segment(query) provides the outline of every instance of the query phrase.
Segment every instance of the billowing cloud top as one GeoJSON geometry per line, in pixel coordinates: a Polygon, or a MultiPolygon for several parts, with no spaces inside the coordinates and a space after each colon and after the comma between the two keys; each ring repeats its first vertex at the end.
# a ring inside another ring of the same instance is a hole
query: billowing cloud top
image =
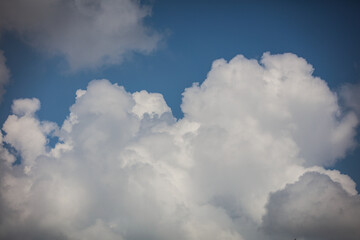
{"type": "Polygon", "coordinates": [[[120,63],[127,52],[132,51],[147,53],[153,50],[156,46],[160,38],[159,34],[144,25],[143,20],[152,12],[149,6],[141,5],[139,1],[129,0],[38,0],[31,1],[23,0],[4,0],[0,2],[0,28],[15,31],[27,42],[33,46],[52,54],[65,56],[72,70],[98,67],[103,65],[120,63]]]}
{"type": "Polygon", "coordinates": [[[272,55],[265,53],[260,62],[239,55],[228,62],[222,59],[215,61],[207,78],[201,85],[195,84],[184,91],[182,108],[185,118],[178,120],[174,119],[161,94],[142,92],[129,93],[122,87],[105,80],[91,81],[86,90],[77,90],[75,102],[62,126],[37,119],[36,112],[40,106],[38,99],[22,99],[14,101],[13,112],[3,126],[1,154],[1,201],[0,238],[5,239],[73,239],[188,239],[229,239],[233,240],[256,239],[359,239],[360,199],[351,178],[335,170],[326,170],[322,167],[333,164],[354,146],[355,128],[359,121],[353,112],[343,113],[337,104],[337,97],[320,78],[312,76],[313,68],[303,59],[292,54],[272,55]],[[53,148],[48,142],[53,136],[59,139],[53,148]],[[13,164],[18,157],[22,164],[13,164]]]}

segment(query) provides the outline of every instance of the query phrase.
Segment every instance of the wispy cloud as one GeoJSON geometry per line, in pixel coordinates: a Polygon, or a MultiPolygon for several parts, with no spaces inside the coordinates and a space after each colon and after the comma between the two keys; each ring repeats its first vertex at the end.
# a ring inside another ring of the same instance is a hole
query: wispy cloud
{"type": "Polygon", "coordinates": [[[5,0],[0,2],[0,28],[3,30],[9,30],[14,31],[20,35],[24,41],[37,48],[48,53],[65,57],[71,69],[76,70],[87,68],[94,68],[110,64],[120,64],[126,54],[133,51],[144,53],[148,53],[154,50],[161,37],[159,33],[144,24],[144,19],[150,16],[151,12],[150,6],[144,5],[138,1],[128,0],[73,0],[69,1],[65,0],[37,0],[33,1],[21,0],[5,0]]]}
{"type": "Polygon", "coordinates": [[[346,83],[348,84],[343,85],[340,91],[340,96],[344,102],[344,106],[352,110],[360,117],[360,83],[354,84],[346,83]]]}
{"type": "Polygon", "coordinates": [[[2,97],[5,92],[4,86],[9,82],[10,76],[10,72],[6,65],[6,59],[4,55],[3,56],[3,51],[0,50],[0,104],[2,100],[2,97]]]}

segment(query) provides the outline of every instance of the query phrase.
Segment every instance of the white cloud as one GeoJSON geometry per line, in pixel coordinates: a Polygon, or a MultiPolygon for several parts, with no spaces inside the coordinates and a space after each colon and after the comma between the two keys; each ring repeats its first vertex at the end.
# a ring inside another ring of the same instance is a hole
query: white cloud
{"type": "MultiPolygon", "coordinates": [[[[346,199],[358,199],[355,184],[349,177],[337,171],[330,171],[323,168],[339,159],[353,146],[357,118],[353,113],[341,114],[335,93],[331,92],[324,81],[312,76],[312,67],[304,60],[292,54],[276,55],[265,54],[260,63],[238,55],[229,62],[222,60],[215,61],[212,68],[203,84],[185,90],[182,107],[185,117],[176,121],[161,95],[144,91],[130,94],[122,87],[105,80],[91,81],[86,90],[77,90],[75,103],[70,109],[70,113],[60,130],[52,123],[39,120],[34,113],[40,106],[36,99],[18,100],[13,104],[13,112],[3,126],[3,143],[10,145],[21,155],[22,164],[11,166],[10,162],[16,160],[6,148],[1,148],[1,199],[0,238],[16,239],[22,236],[45,236],[61,239],[87,239],[91,238],[116,239],[264,239],[272,239],[275,232],[266,223],[267,216],[274,216],[269,207],[280,203],[274,197],[277,193],[298,185],[310,172],[316,172],[329,179],[313,186],[315,190],[323,186],[334,187],[339,190],[325,196],[337,196],[340,206],[351,208],[346,199]],[[50,148],[46,142],[54,134],[60,139],[54,148],[50,148]],[[261,226],[268,231],[258,231],[261,226]]],[[[347,228],[340,223],[338,229],[358,234],[353,228],[347,228]]],[[[304,205],[311,207],[312,197],[303,199],[304,205]]],[[[288,230],[284,226],[284,234],[289,234],[288,230]]],[[[354,217],[359,215],[354,211],[354,217]]]]}
{"type": "Polygon", "coordinates": [[[144,53],[148,53],[155,49],[157,44],[160,39],[160,35],[150,28],[146,27],[143,20],[150,15],[151,11],[150,7],[142,4],[138,1],[130,0],[106,0],[102,1],[98,0],[37,0],[33,1],[21,0],[5,0],[0,2],[0,28],[15,31],[29,44],[39,49],[55,55],[61,55],[66,58],[71,69],[76,70],[86,68],[93,68],[108,64],[116,64],[120,63],[126,54],[132,51],[144,53]]]}
{"type": "Polygon", "coordinates": [[[0,50],[0,102],[2,101],[2,97],[4,93],[5,92],[4,87],[9,81],[10,77],[10,72],[6,65],[6,59],[3,54],[3,51],[0,50]]]}
{"type": "Polygon", "coordinates": [[[200,86],[195,85],[185,91],[182,108],[186,116],[191,120],[204,122],[208,125],[223,125],[227,128],[235,129],[242,135],[241,131],[247,131],[251,128],[256,129],[262,134],[288,141],[290,145],[292,141],[299,152],[299,156],[303,158],[305,165],[333,165],[337,158],[342,158],[349,147],[353,146],[354,129],[358,122],[356,116],[351,112],[342,118],[335,93],[331,92],[325,81],[311,75],[314,68],[303,59],[293,54],[271,55],[265,52],[260,64],[255,60],[249,60],[240,55],[236,57],[227,63],[223,60],[215,61],[206,81],[200,86]]]}
{"type": "Polygon", "coordinates": [[[32,116],[34,113],[40,109],[40,102],[38,99],[34,98],[32,99],[18,99],[13,102],[12,108],[12,112],[17,115],[20,116],[28,115],[32,116]]]}
{"type": "Polygon", "coordinates": [[[56,124],[49,122],[41,122],[34,117],[35,112],[40,109],[40,101],[35,98],[31,99],[21,99],[15,100],[12,106],[13,115],[10,115],[3,125],[3,129],[6,133],[3,141],[13,146],[21,155],[26,174],[29,172],[36,158],[37,158],[46,152],[47,136],[57,128],[56,124]]]}
{"type": "Polygon", "coordinates": [[[133,95],[134,100],[136,101],[136,105],[132,108],[133,113],[134,113],[140,117],[144,117],[144,114],[149,114],[152,118],[156,114],[160,116],[161,115],[166,112],[171,112],[170,108],[166,105],[165,101],[162,95],[157,93],[149,94],[147,91],[143,90],[139,92],[135,92],[133,95]]]}

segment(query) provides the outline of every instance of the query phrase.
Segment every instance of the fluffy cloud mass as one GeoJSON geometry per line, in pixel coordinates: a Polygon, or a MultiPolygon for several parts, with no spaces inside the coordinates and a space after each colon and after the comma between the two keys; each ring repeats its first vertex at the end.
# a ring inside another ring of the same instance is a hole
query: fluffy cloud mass
{"type": "Polygon", "coordinates": [[[329,240],[346,239],[358,239],[360,235],[359,223],[360,209],[360,199],[358,195],[353,195],[349,194],[337,183],[333,181],[327,176],[322,174],[311,172],[303,175],[298,182],[289,185],[283,190],[277,192],[271,195],[267,208],[268,212],[264,219],[264,226],[266,230],[280,235],[276,239],[291,239],[292,236],[302,236],[308,239],[325,239],[329,240]]]}
{"type": "Polygon", "coordinates": [[[354,138],[358,120],[354,113],[341,111],[337,102],[337,97],[320,78],[312,76],[313,68],[303,59],[292,54],[272,55],[265,53],[260,61],[247,59],[240,55],[228,62],[222,59],[215,61],[206,79],[201,85],[195,84],[184,91],[182,107],[185,116],[177,121],[161,95],[144,91],[129,93],[122,87],[105,80],[91,81],[86,90],[77,90],[75,102],[62,126],[38,119],[36,115],[41,103],[36,99],[20,99],[15,101],[10,115],[3,126],[1,157],[0,239],[70,239],[184,239],[189,240],[202,239],[261,240],[280,239],[359,239],[360,199],[351,178],[335,170],[323,169],[333,164],[355,146],[354,138]],[[48,144],[51,138],[59,139],[53,147],[48,144]],[[22,164],[13,164],[19,158],[22,164]]]}
{"type": "Polygon", "coordinates": [[[73,70],[98,67],[107,64],[113,64],[120,63],[125,55],[130,51],[135,51],[145,53],[152,51],[156,46],[161,36],[145,26],[143,22],[146,17],[150,15],[151,11],[149,6],[141,5],[139,1],[129,0],[38,0],[31,1],[23,0],[4,0],[0,2],[0,28],[15,31],[28,43],[33,46],[51,54],[64,56],[67,60],[70,67],[73,70]]]}

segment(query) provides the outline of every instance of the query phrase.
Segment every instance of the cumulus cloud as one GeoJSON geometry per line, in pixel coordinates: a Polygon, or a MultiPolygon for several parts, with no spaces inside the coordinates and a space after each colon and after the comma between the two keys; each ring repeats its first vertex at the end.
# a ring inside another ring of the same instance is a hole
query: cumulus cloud
{"type": "Polygon", "coordinates": [[[10,72],[6,65],[6,59],[3,54],[3,51],[0,50],[0,102],[2,101],[2,97],[4,93],[5,92],[4,87],[9,81],[10,76],[10,72]]]}
{"type": "MultiPolygon", "coordinates": [[[[56,239],[231,239],[235,240],[256,239],[273,239],[279,228],[285,237],[295,233],[310,240],[325,236],[323,230],[344,220],[347,212],[354,208],[350,218],[359,219],[358,194],[351,178],[335,170],[325,170],[324,167],[332,164],[345,155],[347,150],[353,147],[357,117],[353,112],[341,113],[336,96],[320,78],[312,76],[313,68],[303,59],[292,54],[272,55],[265,53],[260,62],[239,55],[228,62],[222,59],[215,61],[206,79],[201,85],[195,84],[184,91],[182,108],[185,117],[178,120],[173,117],[161,94],[144,91],[129,93],[122,87],[105,80],[91,81],[86,90],[78,90],[69,114],[62,126],[38,119],[35,112],[41,107],[37,99],[23,99],[15,101],[10,115],[3,127],[1,154],[0,238],[9,239],[43,236],[56,239]],[[290,226],[314,215],[308,211],[314,207],[314,202],[329,200],[318,212],[323,225],[314,225],[318,235],[310,235],[315,232],[304,227],[293,233],[290,226]],[[299,199],[300,209],[292,211],[291,199],[305,192],[308,187],[311,195],[299,199]],[[344,218],[326,220],[339,209],[345,209],[344,218]],[[283,217],[288,211],[297,214],[292,222],[283,217]],[[273,208],[290,205],[286,210],[274,213],[273,208]],[[59,139],[53,148],[48,143],[53,136],[59,139]],[[318,180],[318,184],[311,186],[306,182],[318,180]],[[21,157],[21,164],[13,164],[17,157],[21,157]],[[273,226],[268,223],[275,217],[273,226]]],[[[338,223],[337,231],[356,236],[359,231],[344,223],[338,223]]]]}
{"type": "Polygon", "coordinates": [[[36,158],[45,153],[47,141],[47,136],[57,128],[55,123],[45,121],[41,122],[34,117],[35,112],[40,109],[40,101],[35,98],[31,99],[19,99],[15,100],[12,106],[13,115],[10,115],[3,125],[3,130],[7,133],[4,138],[4,141],[14,147],[21,155],[23,162],[23,166],[25,166],[25,172],[28,172],[33,164],[36,158]]]}
{"type": "Polygon", "coordinates": [[[197,121],[203,121],[209,124],[219,124],[223,122],[228,122],[226,126],[234,128],[233,124],[257,128],[260,132],[289,142],[293,142],[299,152],[299,156],[302,157],[305,165],[331,165],[339,158],[343,157],[349,147],[353,145],[354,129],[358,121],[355,115],[351,112],[343,117],[340,122],[338,118],[342,115],[338,105],[336,94],[330,91],[325,81],[317,77],[312,76],[313,67],[304,60],[293,54],[273,55],[265,53],[260,64],[255,60],[249,60],[240,55],[236,57],[227,63],[222,59],[215,61],[206,81],[200,86],[195,86],[185,91],[182,108],[187,117],[197,121]]]}
{"type": "Polygon", "coordinates": [[[316,240],[329,239],[327,240],[344,239],[354,240],[360,238],[359,220],[360,212],[360,199],[359,195],[350,195],[340,185],[333,181],[328,176],[318,173],[310,172],[303,175],[298,182],[288,185],[283,189],[271,195],[267,208],[267,214],[264,218],[264,228],[271,234],[277,235],[275,239],[291,239],[295,237],[299,239],[311,239],[316,240]]]}
{"type": "Polygon", "coordinates": [[[144,53],[148,53],[155,49],[157,44],[160,39],[160,35],[144,24],[144,19],[151,15],[151,8],[134,0],[106,0],[102,1],[98,0],[37,0],[33,1],[21,0],[5,0],[0,2],[0,28],[17,32],[26,42],[35,47],[51,54],[64,56],[67,60],[69,65],[72,70],[87,68],[93,68],[108,64],[116,64],[121,62],[125,54],[132,51],[144,53]]]}

